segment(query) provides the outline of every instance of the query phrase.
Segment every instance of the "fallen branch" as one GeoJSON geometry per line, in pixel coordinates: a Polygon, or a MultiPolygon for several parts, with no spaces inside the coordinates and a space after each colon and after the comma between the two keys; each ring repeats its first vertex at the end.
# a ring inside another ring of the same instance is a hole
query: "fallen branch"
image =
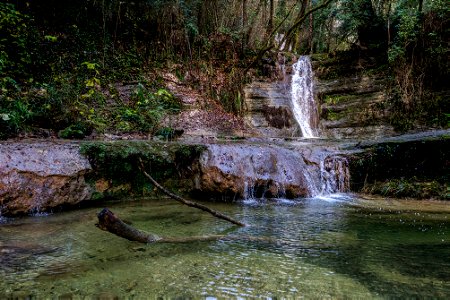
{"type": "Polygon", "coordinates": [[[161,240],[159,236],[146,233],[139,230],[125,223],[120,219],[113,214],[109,209],[105,208],[97,215],[99,223],[95,225],[102,230],[110,232],[126,239],[143,243],[152,243],[161,240]]]}
{"type": "Polygon", "coordinates": [[[108,208],[104,208],[97,216],[99,222],[95,225],[102,230],[110,232],[116,235],[131,241],[136,241],[142,243],[182,243],[202,241],[231,240],[245,240],[250,241],[271,242],[272,240],[268,238],[264,238],[244,236],[209,235],[203,236],[179,237],[161,237],[157,235],[144,232],[137,229],[125,223],[112,212],[108,208]]]}
{"type": "Polygon", "coordinates": [[[143,173],[152,183],[154,185],[165,194],[173,199],[186,205],[192,207],[205,211],[216,217],[230,222],[236,225],[242,226],[246,226],[245,224],[210,208],[204,205],[184,199],[181,197],[172,193],[166,189],[153,179],[145,170],[143,162],[141,158],[139,158],[140,165],[139,168],[143,173]]]}

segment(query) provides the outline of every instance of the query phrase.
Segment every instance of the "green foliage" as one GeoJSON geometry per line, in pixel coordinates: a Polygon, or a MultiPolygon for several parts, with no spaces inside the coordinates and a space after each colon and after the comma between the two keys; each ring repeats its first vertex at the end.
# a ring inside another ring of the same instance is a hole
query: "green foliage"
{"type": "Polygon", "coordinates": [[[32,114],[27,103],[23,98],[21,94],[21,86],[18,80],[23,78],[27,72],[27,66],[30,62],[30,56],[27,50],[27,40],[28,36],[27,27],[28,17],[17,11],[12,4],[4,3],[0,3],[0,139],[4,139],[15,135],[21,130],[25,128],[25,122],[31,118],[32,114]]]}
{"type": "Polygon", "coordinates": [[[391,91],[391,103],[393,108],[392,123],[399,130],[407,130],[416,126],[418,122],[430,125],[448,127],[445,115],[450,109],[447,103],[441,100],[441,90],[447,89],[447,84],[443,78],[448,78],[448,60],[444,53],[449,46],[442,44],[447,34],[444,28],[448,24],[449,8],[441,1],[426,2],[421,11],[416,1],[399,1],[393,16],[393,42],[388,49],[388,55],[390,66],[394,73],[391,91]]]}
{"type": "Polygon", "coordinates": [[[431,181],[423,182],[414,177],[407,179],[402,178],[400,179],[393,179],[382,182],[377,182],[367,185],[363,190],[363,192],[368,192],[374,194],[380,194],[384,196],[389,196],[398,198],[403,197],[409,197],[421,199],[428,199],[433,198],[437,199],[450,200],[449,187],[436,181],[431,181]]]}
{"type": "Polygon", "coordinates": [[[138,131],[154,133],[157,130],[160,119],[167,113],[178,113],[181,109],[181,102],[165,89],[159,89],[155,92],[150,92],[143,84],[139,84],[131,96],[129,105],[120,107],[118,111],[120,113],[116,117],[117,122],[116,127],[119,131],[126,132],[138,131]]]}
{"type": "Polygon", "coordinates": [[[76,123],[78,124],[73,124],[64,129],[59,132],[59,137],[67,139],[81,139],[88,135],[89,135],[90,131],[83,123],[76,123]]]}
{"type": "Polygon", "coordinates": [[[20,99],[15,99],[15,100],[7,98],[1,101],[0,112],[0,139],[5,139],[13,136],[19,132],[20,130],[24,129],[24,123],[32,117],[32,113],[29,108],[27,104],[20,99]]]}
{"type": "Polygon", "coordinates": [[[13,78],[26,72],[26,67],[30,62],[30,55],[27,50],[28,28],[27,23],[29,18],[15,9],[14,5],[6,3],[0,3],[0,73],[2,78],[9,77],[13,78]]]}
{"type": "Polygon", "coordinates": [[[390,48],[388,53],[389,63],[396,63],[398,59],[404,61],[407,55],[407,51],[410,46],[416,43],[419,36],[419,16],[416,11],[405,10],[407,9],[398,11],[399,24],[397,26],[397,33],[396,38],[394,44],[390,48]]]}
{"type": "MultiPolygon", "coordinates": [[[[333,16],[338,20],[339,24],[337,28],[337,38],[347,44],[354,44],[358,43],[360,46],[367,47],[371,49],[378,49],[385,44],[384,35],[384,28],[382,20],[380,16],[376,14],[371,0],[345,0],[339,2],[331,12],[324,17],[327,19],[333,16]]],[[[336,26],[333,24],[328,25],[331,27],[336,26]]]]}
{"type": "MultiPolygon", "coordinates": [[[[181,65],[177,70],[177,77],[187,83],[190,78],[228,111],[239,114],[243,109],[242,87],[245,80],[240,73],[247,62],[243,59],[252,55],[267,33],[268,5],[263,1],[247,1],[246,24],[242,23],[244,15],[238,2],[193,0],[149,1],[80,1],[59,2],[43,1],[0,3],[0,120],[3,138],[34,127],[47,127],[65,136],[76,136],[77,126],[81,124],[83,133],[109,131],[155,133],[158,129],[158,124],[164,114],[180,111],[180,102],[166,91],[156,79],[139,86],[130,98],[120,93],[111,92],[118,82],[144,82],[149,70],[166,66],[167,59],[181,65]],[[224,79],[215,75],[218,69],[229,76],[224,79]],[[189,65],[190,76],[185,78],[187,68],[183,64],[189,65]]],[[[352,57],[351,63],[355,64],[356,58],[367,58],[361,55],[361,49],[375,50],[369,55],[387,58],[387,25],[389,20],[391,28],[389,55],[392,69],[405,69],[404,65],[396,66],[398,62],[414,66],[407,78],[421,78],[424,88],[444,89],[448,72],[447,45],[449,7],[445,0],[425,1],[422,13],[417,12],[417,1],[404,0],[392,1],[388,12],[388,1],[343,0],[314,13],[313,23],[315,49],[326,51],[354,46],[348,55],[352,57]]],[[[411,103],[408,113],[417,109],[435,124],[446,124],[448,110],[444,103],[425,91],[419,93],[409,87],[420,86],[415,80],[393,88],[393,108],[411,103]],[[432,109],[440,113],[427,113],[432,109]]],[[[294,1],[275,1],[274,29],[287,16],[294,1]]],[[[302,1],[298,1],[291,15],[279,29],[279,33],[285,32],[299,15],[302,1]]],[[[292,40],[303,41],[308,28],[299,29],[302,36],[292,40]]],[[[340,72],[329,72],[330,76],[340,76],[340,72]]],[[[313,6],[319,2],[311,1],[313,6]]]]}

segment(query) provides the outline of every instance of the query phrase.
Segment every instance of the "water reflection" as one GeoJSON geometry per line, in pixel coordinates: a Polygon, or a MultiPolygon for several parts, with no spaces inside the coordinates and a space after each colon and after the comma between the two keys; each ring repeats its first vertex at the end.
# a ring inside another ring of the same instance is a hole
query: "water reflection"
{"type": "Polygon", "coordinates": [[[27,295],[43,298],[57,297],[63,295],[73,297],[98,296],[145,298],[149,296],[206,298],[241,297],[339,297],[362,298],[411,297],[448,298],[450,294],[450,209],[448,204],[439,202],[407,202],[395,200],[363,199],[350,195],[333,195],[314,199],[290,200],[247,200],[238,205],[224,204],[208,204],[250,225],[244,228],[238,228],[198,211],[168,201],[145,201],[115,204],[111,209],[134,226],[164,236],[179,236],[227,233],[232,235],[266,237],[263,241],[234,240],[180,244],[164,244],[144,245],[127,241],[95,228],[96,214],[101,208],[93,208],[41,217],[32,217],[10,220],[0,226],[0,298],[27,295]]]}

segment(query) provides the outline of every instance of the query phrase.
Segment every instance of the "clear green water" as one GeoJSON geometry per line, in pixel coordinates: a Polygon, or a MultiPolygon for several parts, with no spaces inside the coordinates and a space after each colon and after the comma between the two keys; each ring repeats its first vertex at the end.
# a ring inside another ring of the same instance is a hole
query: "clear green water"
{"type": "Polygon", "coordinates": [[[135,227],[164,236],[183,236],[227,233],[231,234],[273,238],[280,242],[224,241],[144,245],[122,239],[95,228],[96,214],[101,208],[91,208],[45,216],[29,217],[6,221],[0,224],[0,299],[18,297],[80,299],[119,299],[186,298],[364,298],[450,298],[450,203],[353,198],[311,199],[295,201],[249,201],[239,204],[208,204],[252,225],[245,228],[237,228],[197,210],[182,206],[169,200],[120,203],[108,206],[120,217],[132,222],[135,227]]]}

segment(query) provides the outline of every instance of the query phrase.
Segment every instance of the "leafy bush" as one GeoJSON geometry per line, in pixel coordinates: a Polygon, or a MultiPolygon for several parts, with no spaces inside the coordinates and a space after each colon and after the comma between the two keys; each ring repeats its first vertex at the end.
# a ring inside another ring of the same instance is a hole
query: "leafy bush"
{"type": "Polygon", "coordinates": [[[27,50],[28,31],[27,26],[28,17],[16,10],[12,4],[4,3],[0,3],[0,72],[2,79],[8,77],[12,78],[25,72],[27,64],[30,63],[30,55],[27,50]]]}
{"type": "Polygon", "coordinates": [[[32,113],[29,109],[27,104],[18,99],[19,100],[2,100],[0,104],[0,139],[5,139],[11,137],[15,135],[22,129],[27,120],[31,118],[32,113]]]}
{"type": "Polygon", "coordinates": [[[85,124],[81,123],[76,123],[78,124],[73,124],[69,126],[62,130],[58,133],[59,137],[69,139],[81,139],[88,135],[89,135],[92,130],[91,129],[86,127],[85,124]]]}
{"type": "Polygon", "coordinates": [[[140,83],[131,95],[129,106],[122,106],[119,110],[119,114],[116,118],[118,121],[116,128],[120,131],[138,131],[154,133],[157,129],[159,120],[167,113],[173,113],[181,111],[181,102],[169,92],[164,89],[159,89],[155,92],[151,92],[140,83]]]}

